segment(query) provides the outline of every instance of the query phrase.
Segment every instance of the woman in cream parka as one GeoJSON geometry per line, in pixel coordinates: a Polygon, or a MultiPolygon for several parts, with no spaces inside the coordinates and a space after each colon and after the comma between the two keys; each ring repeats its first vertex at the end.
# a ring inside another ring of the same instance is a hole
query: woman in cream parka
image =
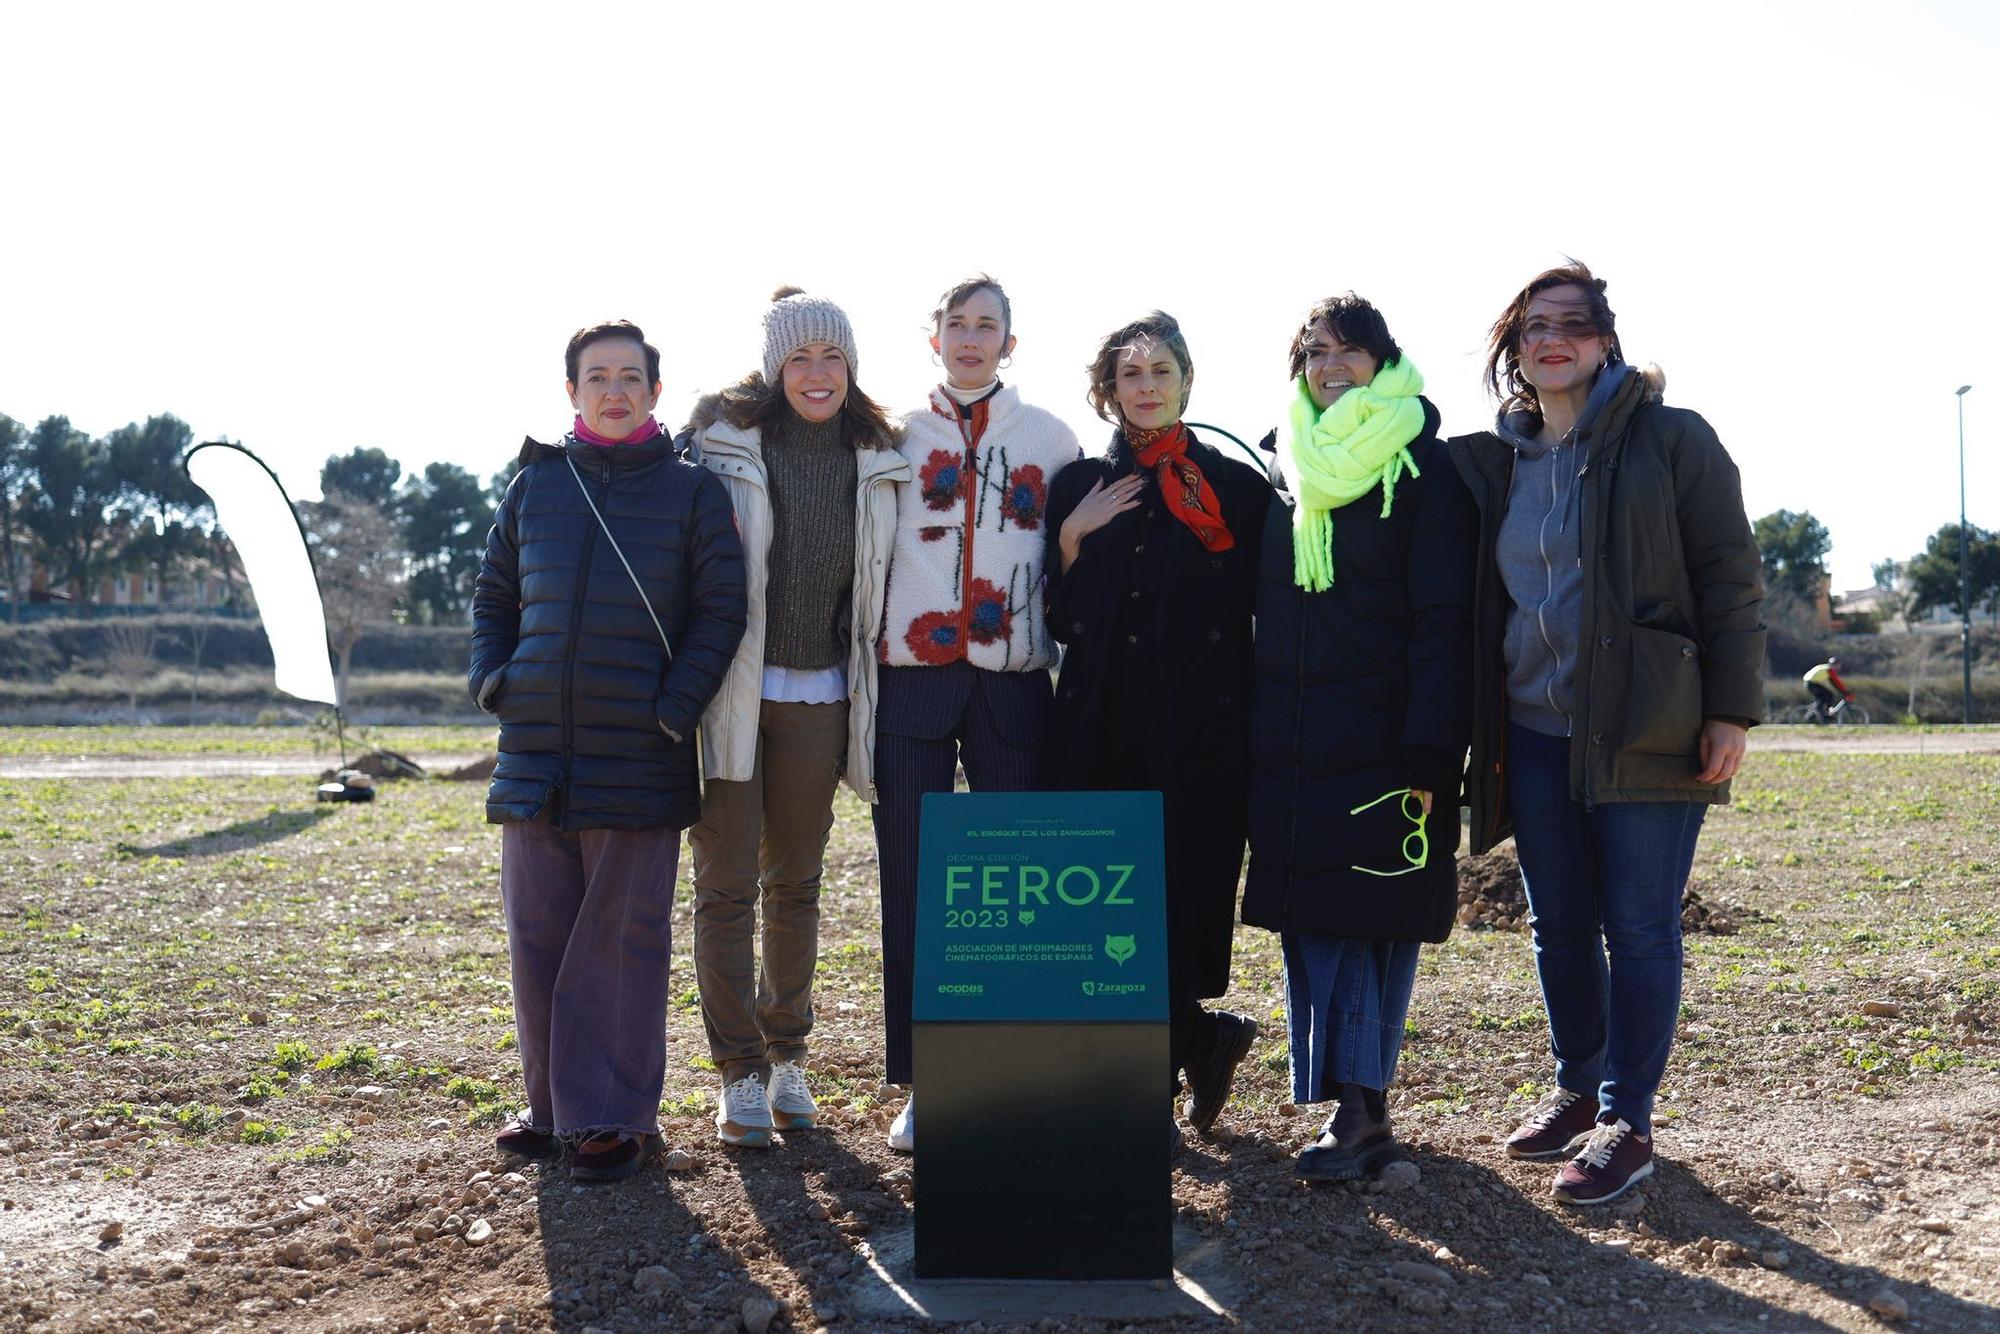
{"type": "Polygon", "coordinates": [[[741,646],[702,722],[704,793],[701,821],[690,832],[694,864],[694,952],[705,1030],[724,1089],[715,1124],[723,1143],[768,1148],[773,1130],[807,1130],[818,1115],[803,1072],[818,944],[819,895],[835,790],[842,775],[863,799],[872,802],[877,659],[886,572],[896,522],[897,484],[910,476],[885,415],[853,382],[856,357],[851,325],[838,305],[793,289],[780,289],[764,317],[764,368],[699,406],[687,438],[688,452],[721,478],[732,499],[744,549],[748,618],[741,646]],[[755,946],[761,917],[761,966],[755,946]]]}

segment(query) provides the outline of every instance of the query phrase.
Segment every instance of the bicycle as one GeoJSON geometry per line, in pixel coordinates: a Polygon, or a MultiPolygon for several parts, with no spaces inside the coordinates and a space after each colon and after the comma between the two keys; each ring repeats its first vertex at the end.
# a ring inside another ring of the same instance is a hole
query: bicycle
{"type": "Polygon", "coordinates": [[[1844,698],[1825,711],[1816,700],[1798,706],[1787,714],[1786,721],[1795,724],[1828,725],[1869,725],[1870,719],[1865,708],[1852,698],[1844,698]]]}

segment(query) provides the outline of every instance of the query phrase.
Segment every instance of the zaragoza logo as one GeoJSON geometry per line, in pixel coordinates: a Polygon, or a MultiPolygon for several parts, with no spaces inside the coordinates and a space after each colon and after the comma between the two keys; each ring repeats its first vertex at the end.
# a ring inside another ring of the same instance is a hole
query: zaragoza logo
{"type": "Polygon", "coordinates": [[[1124,936],[1109,935],[1105,937],[1105,952],[1109,958],[1121,965],[1136,954],[1135,936],[1129,934],[1124,936]]]}

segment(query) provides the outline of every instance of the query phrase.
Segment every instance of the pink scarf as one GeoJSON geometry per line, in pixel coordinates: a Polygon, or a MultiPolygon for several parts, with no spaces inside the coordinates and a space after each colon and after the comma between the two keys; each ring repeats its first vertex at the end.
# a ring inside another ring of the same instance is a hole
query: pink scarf
{"type": "Polygon", "coordinates": [[[649,416],[644,423],[627,435],[617,439],[606,437],[590,429],[578,413],[573,424],[573,434],[578,441],[595,446],[634,445],[646,442],[661,434],[661,428],[655,419],[649,416]]]}

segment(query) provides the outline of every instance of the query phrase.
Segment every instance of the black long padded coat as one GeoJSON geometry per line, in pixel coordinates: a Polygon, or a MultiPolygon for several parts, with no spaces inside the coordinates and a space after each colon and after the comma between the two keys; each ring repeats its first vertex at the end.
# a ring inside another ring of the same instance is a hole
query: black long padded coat
{"type": "Polygon", "coordinates": [[[525,442],[522,463],[498,509],[475,588],[469,687],[475,700],[501,719],[499,754],[486,805],[490,822],[526,822],[545,812],[561,830],[686,828],[700,817],[695,730],[737,649],[746,621],[744,559],[728,494],[709,470],[673,457],[669,440],[662,436],[644,444],[597,448],[566,438],[561,447],[525,442]],[[647,607],[585,500],[583,486],[611,529],[672,645],[671,663],[647,607]]]}
{"type": "Polygon", "coordinates": [[[1257,598],[1256,679],[1251,713],[1250,856],[1242,920],[1258,927],[1380,940],[1442,941],[1455,919],[1459,792],[1471,724],[1471,625],[1479,515],[1437,432],[1438,411],[1425,399],[1425,430],[1408,448],[1421,475],[1401,477],[1385,520],[1380,487],[1332,512],[1334,584],[1311,594],[1293,580],[1292,498],[1279,493],[1265,528],[1257,598]],[[1376,801],[1387,792],[1412,787],[1434,792],[1426,861],[1414,868],[1404,852],[1421,850],[1401,798],[1376,801]]]}
{"type": "Polygon", "coordinates": [[[1252,614],[1257,556],[1272,489],[1262,473],[1193,438],[1188,453],[1215,492],[1235,545],[1212,554],[1166,506],[1149,471],[1136,506],[1082,540],[1076,565],[1063,573],[1059,540],[1062,525],[1093,484],[1140,470],[1121,432],[1105,456],[1072,462],[1054,478],[1047,508],[1047,610],[1050,635],[1066,647],[1058,678],[1049,757],[1052,789],[1081,791],[1099,786],[1107,745],[1118,744],[1101,724],[1114,710],[1142,709],[1151,719],[1145,755],[1121,758],[1147,788],[1163,792],[1170,987],[1178,994],[1211,998],[1227,990],[1232,927],[1245,843],[1244,801],[1252,659],[1252,614]],[[1136,670],[1114,674],[1114,659],[1134,664],[1136,670]],[[1138,637],[1137,645],[1110,642],[1123,634],[1138,637]]]}

